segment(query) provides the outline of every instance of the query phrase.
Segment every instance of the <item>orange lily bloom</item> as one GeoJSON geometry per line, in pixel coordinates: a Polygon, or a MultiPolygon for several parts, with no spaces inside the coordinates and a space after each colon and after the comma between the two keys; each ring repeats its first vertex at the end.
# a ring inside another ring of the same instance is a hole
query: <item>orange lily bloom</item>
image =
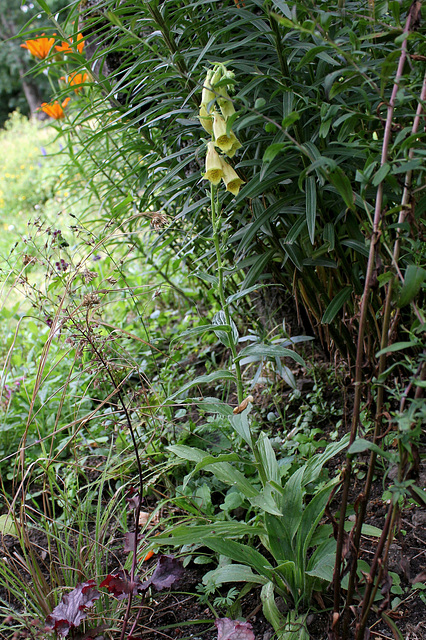
{"type": "MultiPolygon", "coordinates": [[[[86,82],[88,82],[89,78],[88,74],[86,73],[87,72],[83,73],[76,72],[68,77],[68,81],[70,86],[76,85],[80,85],[86,82]]],[[[74,92],[77,93],[81,92],[81,91],[83,87],[79,86],[78,86],[74,88],[74,92]]],[[[64,81],[66,81],[66,77],[61,77],[60,79],[64,81]]]]}
{"type": "MultiPolygon", "coordinates": [[[[67,54],[74,52],[71,47],[74,43],[71,41],[62,41],[62,45],[55,45],[55,50],[62,53],[67,54]]],[[[80,54],[82,53],[84,46],[84,42],[82,33],[77,33],[77,49],[80,54]]]]}
{"type": "MultiPolygon", "coordinates": [[[[25,43],[20,45],[22,48],[26,48],[33,56],[41,60],[45,59],[48,55],[54,43],[55,39],[46,37],[39,37],[35,39],[26,40],[25,43]]],[[[44,36],[44,34],[41,35],[44,36]]]]}
{"type": "Polygon", "coordinates": [[[47,115],[56,120],[63,119],[65,116],[64,108],[65,108],[70,100],[69,96],[62,102],[61,106],[57,100],[52,103],[42,103],[40,109],[46,113],[47,115]]]}

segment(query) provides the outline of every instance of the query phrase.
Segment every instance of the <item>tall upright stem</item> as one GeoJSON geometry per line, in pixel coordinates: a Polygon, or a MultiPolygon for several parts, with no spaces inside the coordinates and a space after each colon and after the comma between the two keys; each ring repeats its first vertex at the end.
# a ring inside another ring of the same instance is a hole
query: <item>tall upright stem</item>
{"type": "MultiPolygon", "coordinates": [[[[354,383],[355,389],[353,415],[350,438],[351,445],[357,436],[362,395],[363,383],[362,379],[363,375],[362,367],[364,355],[364,341],[372,275],[375,267],[382,215],[383,189],[383,182],[380,182],[377,189],[374,218],[366,273],[364,290],[361,303],[357,347],[357,352],[354,383]]],[[[340,598],[340,569],[341,565],[344,535],[344,527],[352,468],[352,459],[348,456],[346,462],[337,543],[334,577],[334,617],[337,623],[335,629],[335,637],[338,637],[340,598]]],[[[342,638],[346,638],[348,634],[350,618],[350,607],[354,591],[357,566],[357,558],[362,524],[365,514],[371,483],[367,481],[363,497],[360,504],[355,532],[353,538],[353,550],[354,558],[350,573],[342,631],[342,638]]],[[[394,106],[407,55],[407,39],[404,39],[394,83],[388,106],[382,148],[381,167],[387,162],[389,145],[391,137],[394,106]]],[[[376,440],[381,431],[381,409],[383,401],[383,391],[377,397],[374,440],[376,440]]],[[[409,33],[413,17],[413,5],[408,14],[404,30],[405,33],[409,33]]],[[[375,463],[375,456],[373,452],[370,459],[369,474],[371,478],[375,463]]]]}
{"type": "MultiPolygon", "coordinates": [[[[220,247],[220,228],[221,224],[220,207],[217,197],[216,187],[211,183],[211,210],[213,234],[216,255],[218,274],[218,283],[219,297],[222,309],[225,313],[226,323],[231,326],[232,319],[229,310],[229,306],[226,301],[225,297],[223,273],[224,269],[222,262],[220,247]]],[[[243,388],[241,370],[240,364],[237,360],[237,355],[236,346],[233,340],[232,331],[229,336],[229,343],[236,372],[237,388],[237,395],[239,405],[243,400],[243,388]]]]}

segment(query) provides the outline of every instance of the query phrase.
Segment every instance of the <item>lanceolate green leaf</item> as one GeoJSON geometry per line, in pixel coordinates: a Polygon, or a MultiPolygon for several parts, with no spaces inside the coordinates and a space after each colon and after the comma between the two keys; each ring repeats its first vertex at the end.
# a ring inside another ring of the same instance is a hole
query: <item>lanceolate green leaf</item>
{"type": "Polygon", "coordinates": [[[304,367],[304,362],[300,355],[295,352],[283,347],[276,345],[255,344],[244,348],[238,355],[238,361],[245,357],[252,356],[257,356],[265,358],[270,357],[270,358],[279,357],[287,357],[293,359],[304,367]]]}
{"type": "Polygon", "coordinates": [[[233,560],[238,563],[243,563],[250,566],[254,570],[266,578],[271,579],[273,572],[273,567],[267,559],[253,547],[236,542],[232,540],[223,540],[218,537],[209,536],[204,539],[204,544],[213,550],[233,560]]]}
{"type": "Polygon", "coordinates": [[[322,324],[328,324],[333,321],[335,317],[346,302],[350,299],[353,288],[347,287],[343,289],[336,295],[328,306],[321,320],[322,324]]]}
{"type": "Polygon", "coordinates": [[[419,292],[422,285],[426,278],[426,271],[424,268],[414,265],[409,265],[406,270],[404,277],[404,283],[399,295],[397,302],[398,307],[401,308],[413,301],[419,292]]]}
{"type": "Polygon", "coordinates": [[[187,544],[195,544],[204,543],[205,538],[216,535],[224,539],[235,538],[251,535],[255,536],[264,534],[265,530],[263,528],[236,522],[216,522],[203,525],[188,526],[184,525],[178,526],[169,531],[162,533],[155,538],[155,542],[161,545],[181,546],[187,544]]]}
{"type": "Polygon", "coordinates": [[[310,240],[312,244],[314,243],[315,233],[315,225],[316,217],[317,201],[316,182],[314,176],[310,176],[306,178],[305,188],[306,190],[306,218],[308,231],[310,240]]]}
{"type": "Polygon", "coordinates": [[[235,377],[232,373],[227,370],[217,370],[217,371],[204,375],[198,377],[186,384],[182,386],[180,390],[168,397],[167,401],[170,402],[190,389],[194,387],[202,384],[206,384],[217,381],[222,380],[228,380],[235,381],[235,377]]]}
{"type": "Polygon", "coordinates": [[[265,584],[267,580],[265,577],[253,572],[249,566],[241,564],[233,563],[218,568],[209,572],[203,576],[203,584],[207,585],[211,584],[215,586],[219,586],[223,584],[238,582],[243,582],[257,584],[265,584]]]}

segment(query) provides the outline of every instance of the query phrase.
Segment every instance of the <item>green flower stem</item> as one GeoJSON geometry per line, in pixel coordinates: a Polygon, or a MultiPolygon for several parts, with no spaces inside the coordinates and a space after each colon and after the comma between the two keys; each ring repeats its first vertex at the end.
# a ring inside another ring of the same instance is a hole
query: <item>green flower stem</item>
{"type": "MultiPolygon", "coordinates": [[[[213,236],[215,246],[218,272],[218,289],[220,302],[226,318],[226,323],[231,326],[231,317],[228,306],[225,299],[223,275],[224,268],[222,264],[220,245],[220,206],[216,194],[216,187],[211,183],[211,209],[213,236]]],[[[239,405],[243,400],[243,387],[240,363],[236,360],[237,356],[236,347],[230,334],[229,340],[232,357],[236,372],[237,384],[237,395],[239,405]]]]}

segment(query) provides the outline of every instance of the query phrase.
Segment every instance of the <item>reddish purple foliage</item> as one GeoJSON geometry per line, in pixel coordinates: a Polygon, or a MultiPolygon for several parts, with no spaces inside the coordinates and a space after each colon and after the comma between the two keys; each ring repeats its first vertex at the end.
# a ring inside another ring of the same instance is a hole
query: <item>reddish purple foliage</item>
{"type": "Polygon", "coordinates": [[[140,497],[139,493],[134,487],[130,487],[125,498],[128,505],[131,510],[136,510],[138,507],[140,503],[140,497]]]}
{"type": "Polygon", "coordinates": [[[157,565],[151,577],[141,585],[143,590],[147,589],[150,585],[154,586],[158,591],[169,587],[176,581],[180,579],[184,572],[184,570],[181,562],[172,556],[164,555],[159,555],[157,565]]]}
{"type": "MultiPolygon", "coordinates": [[[[124,546],[123,551],[126,553],[133,552],[135,549],[135,532],[127,532],[125,535],[124,542],[124,546]]],[[[138,535],[138,541],[142,539],[142,535],[138,535]]]]}
{"type": "Polygon", "coordinates": [[[99,586],[104,587],[118,599],[124,599],[131,593],[136,596],[142,585],[138,578],[134,578],[133,583],[130,579],[130,577],[126,571],[119,571],[108,575],[99,586]]]}
{"type": "Polygon", "coordinates": [[[232,620],[228,618],[215,619],[215,622],[218,632],[218,640],[256,640],[250,623],[246,622],[241,622],[237,620],[232,620]]]}
{"type": "Polygon", "coordinates": [[[61,601],[46,619],[46,629],[56,631],[59,635],[66,636],[72,628],[78,627],[82,621],[87,617],[85,610],[93,605],[95,600],[100,599],[100,594],[95,587],[95,580],[90,580],[80,585],[77,585],[75,589],[63,596],[61,601]]]}

